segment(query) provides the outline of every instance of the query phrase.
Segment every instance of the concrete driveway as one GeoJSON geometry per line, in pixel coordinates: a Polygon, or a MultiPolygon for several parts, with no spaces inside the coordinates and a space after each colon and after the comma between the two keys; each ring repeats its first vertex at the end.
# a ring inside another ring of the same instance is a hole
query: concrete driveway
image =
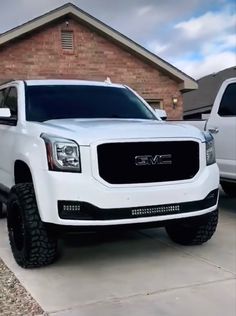
{"type": "Polygon", "coordinates": [[[72,315],[85,316],[119,316],[124,315],[147,316],[183,316],[187,315],[236,316],[236,200],[221,195],[220,206],[220,222],[216,233],[210,242],[202,246],[188,247],[177,246],[168,239],[164,229],[156,229],[133,232],[125,232],[117,234],[93,235],[85,237],[77,236],[68,236],[65,240],[61,259],[54,265],[42,269],[30,270],[23,270],[15,264],[8,243],[5,220],[0,222],[0,256],[21,282],[46,312],[56,316],[72,315]]]}

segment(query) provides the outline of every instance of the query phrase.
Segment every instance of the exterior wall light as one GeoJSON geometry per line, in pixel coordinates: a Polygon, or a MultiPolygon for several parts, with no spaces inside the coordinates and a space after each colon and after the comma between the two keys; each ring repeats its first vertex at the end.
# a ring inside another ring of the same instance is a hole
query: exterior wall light
{"type": "Polygon", "coordinates": [[[172,97],[173,110],[174,109],[175,109],[177,105],[178,101],[178,98],[176,97],[172,97]]]}

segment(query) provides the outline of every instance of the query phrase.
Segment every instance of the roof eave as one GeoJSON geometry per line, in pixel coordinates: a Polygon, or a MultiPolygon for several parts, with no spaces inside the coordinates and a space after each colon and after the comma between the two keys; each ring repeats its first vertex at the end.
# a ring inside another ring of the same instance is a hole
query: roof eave
{"type": "Polygon", "coordinates": [[[179,90],[183,93],[198,89],[198,83],[194,80],[192,80],[187,78],[187,79],[183,81],[183,82],[179,84],[179,90]]]}

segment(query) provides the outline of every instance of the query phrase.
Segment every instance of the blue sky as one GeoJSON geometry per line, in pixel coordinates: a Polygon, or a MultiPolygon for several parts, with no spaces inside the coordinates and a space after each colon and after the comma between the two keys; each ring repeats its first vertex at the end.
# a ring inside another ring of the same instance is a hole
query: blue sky
{"type": "MultiPolygon", "coordinates": [[[[203,76],[231,66],[236,66],[236,2],[231,0],[135,0],[70,0],[76,5],[132,39],[145,47],[183,71],[197,79],[203,76]]],[[[0,0],[0,33],[4,32],[31,19],[47,12],[67,2],[66,0],[0,0]]]]}

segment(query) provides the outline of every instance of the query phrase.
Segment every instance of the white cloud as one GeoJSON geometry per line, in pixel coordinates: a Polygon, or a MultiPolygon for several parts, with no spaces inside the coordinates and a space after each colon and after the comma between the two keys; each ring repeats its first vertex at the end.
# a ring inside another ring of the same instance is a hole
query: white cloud
{"type": "Polygon", "coordinates": [[[152,6],[148,5],[150,6],[145,6],[141,7],[137,10],[137,14],[140,18],[141,17],[152,11],[152,6]]]}
{"type": "Polygon", "coordinates": [[[228,35],[223,38],[224,47],[230,48],[231,47],[236,47],[236,31],[235,33],[228,35]]]}
{"type": "Polygon", "coordinates": [[[203,15],[196,18],[192,18],[187,21],[179,22],[181,23],[176,24],[174,28],[180,30],[187,38],[192,39],[196,39],[211,35],[215,35],[219,32],[222,33],[223,31],[236,26],[236,14],[233,14],[227,11],[223,11],[218,13],[208,12],[203,15]]]}
{"type": "MultiPolygon", "coordinates": [[[[168,60],[177,67],[191,76],[197,79],[201,77],[221,70],[232,66],[236,66],[236,32],[236,15],[234,10],[227,8],[220,12],[207,12],[201,16],[180,22],[174,26],[173,31],[169,40],[169,44],[163,52],[162,57],[168,60]]],[[[165,43],[163,39],[161,43],[165,43]]]]}
{"type": "Polygon", "coordinates": [[[224,69],[229,67],[236,66],[236,54],[233,52],[221,52],[223,53],[218,53],[205,56],[206,57],[202,60],[198,60],[192,61],[182,59],[178,60],[175,61],[175,65],[180,69],[196,79],[198,79],[206,75],[217,72],[224,69]]]}
{"type": "Polygon", "coordinates": [[[147,48],[154,53],[158,55],[165,52],[168,49],[169,45],[170,44],[161,44],[160,42],[156,41],[151,41],[151,42],[147,44],[147,48]]]}
{"type": "Polygon", "coordinates": [[[228,35],[220,36],[216,39],[212,39],[212,41],[205,41],[202,45],[200,51],[202,55],[206,55],[210,54],[223,52],[229,50],[234,50],[236,47],[236,35],[234,34],[226,34],[228,35]]]}

